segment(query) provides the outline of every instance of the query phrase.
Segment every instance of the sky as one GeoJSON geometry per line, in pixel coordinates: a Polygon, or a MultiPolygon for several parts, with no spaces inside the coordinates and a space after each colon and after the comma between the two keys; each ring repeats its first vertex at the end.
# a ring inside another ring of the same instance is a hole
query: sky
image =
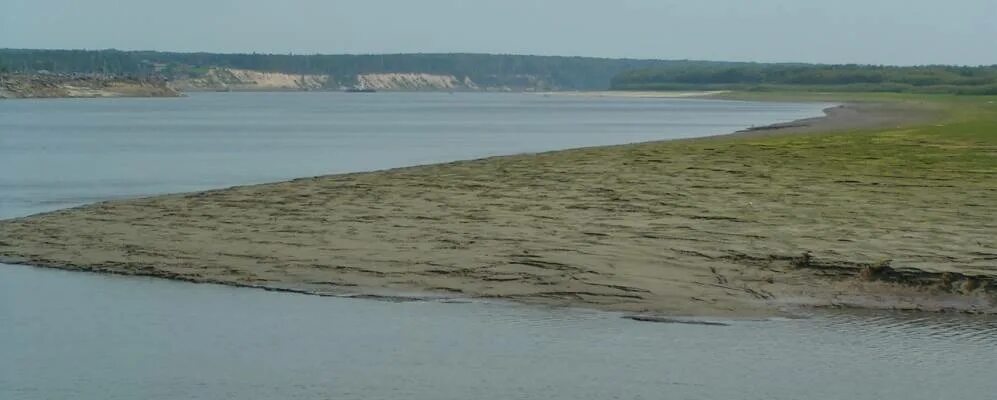
{"type": "Polygon", "coordinates": [[[997,65],[997,0],[602,0],[497,0],[489,1],[417,0],[0,0],[0,47],[17,48],[102,49],[315,54],[441,52],[461,52],[733,61],[846,63],[909,65],[928,64],[997,65]]]}

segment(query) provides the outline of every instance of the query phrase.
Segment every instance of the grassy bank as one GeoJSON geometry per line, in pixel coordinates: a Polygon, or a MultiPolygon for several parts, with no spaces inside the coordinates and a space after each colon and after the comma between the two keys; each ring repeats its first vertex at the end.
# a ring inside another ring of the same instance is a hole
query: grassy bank
{"type": "MultiPolygon", "coordinates": [[[[812,93],[801,99],[853,103],[827,118],[800,126],[721,137],[572,150],[305,179],[198,193],[111,202],[1,222],[0,260],[61,268],[154,276],[200,282],[297,290],[323,294],[425,292],[638,312],[708,315],[770,315],[797,306],[841,306],[994,312],[997,284],[997,142],[997,106],[995,98],[874,94],[829,95],[812,93]]],[[[800,94],[734,93],[726,97],[756,100],[801,100],[800,94]]]]}
{"type": "Polygon", "coordinates": [[[997,178],[997,96],[975,97],[971,96],[888,94],[865,94],[731,93],[724,97],[748,100],[800,100],[842,102],[872,102],[909,104],[921,112],[937,114],[930,123],[892,128],[856,129],[822,135],[768,137],[761,140],[734,140],[728,145],[747,152],[746,157],[764,158],[783,153],[792,154],[797,165],[814,171],[837,175],[864,175],[900,179],[951,179],[967,184],[993,185],[997,178]]]}

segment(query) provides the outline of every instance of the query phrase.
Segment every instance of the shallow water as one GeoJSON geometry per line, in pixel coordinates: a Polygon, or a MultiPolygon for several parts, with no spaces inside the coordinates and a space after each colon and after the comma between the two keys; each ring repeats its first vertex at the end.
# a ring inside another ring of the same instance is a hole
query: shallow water
{"type": "MultiPolygon", "coordinates": [[[[733,321],[727,326],[644,323],[623,319],[619,314],[477,302],[461,303],[425,302],[399,303],[318,297],[217,286],[0,265],[0,399],[478,399],[541,398],[564,399],[917,399],[992,398],[997,391],[997,320],[979,317],[888,313],[828,313],[801,320],[733,321]]],[[[721,133],[746,127],[819,114],[819,104],[766,104],[688,100],[551,97],[509,94],[448,94],[214,93],[175,99],[0,101],[0,217],[12,217],[111,198],[200,189],[318,174],[382,168],[491,155],[721,133]]]]}
{"type": "Polygon", "coordinates": [[[0,399],[381,399],[498,399],[521,398],[578,399],[933,399],[990,398],[997,390],[997,320],[943,315],[883,314],[867,315],[831,314],[804,320],[743,321],[724,326],[643,323],[621,319],[618,314],[483,303],[450,304],[435,302],[394,303],[365,300],[337,299],[206,285],[0,265],[0,399]]]}

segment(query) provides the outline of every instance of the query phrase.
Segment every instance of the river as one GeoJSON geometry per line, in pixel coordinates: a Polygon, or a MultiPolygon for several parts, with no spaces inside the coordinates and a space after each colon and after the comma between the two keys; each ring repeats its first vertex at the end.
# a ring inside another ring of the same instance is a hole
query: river
{"type": "MultiPolygon", "coordinates": [[[[727,326],[646,323],[626,320],[613,313],[473,301],[390,302],[320,297],[131,277],[109,276],[0,264],[0,399],[507,399],[524,398],[573,399],[917,399],[990,398],[997,390],[997,320],[985,317],[880,312],[872,313],[823,312],[801,319],[727,322],[727,326]]],[[[763,103],[686,99],[642,99],[520,94],[373,93],[205,93],[177,99],[30,100],[0,102],[0,218],[16,217],[103,200],[220,187],[331,173],[359,171],[496,155],[720,134],[752,126],[818,115],[825,104],[763,103]]]]}

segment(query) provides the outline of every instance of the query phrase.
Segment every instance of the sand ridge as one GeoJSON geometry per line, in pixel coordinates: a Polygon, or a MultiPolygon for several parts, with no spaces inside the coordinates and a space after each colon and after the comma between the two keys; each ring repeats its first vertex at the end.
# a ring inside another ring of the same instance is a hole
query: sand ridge
{"type": "Polygon", "coordinates": [[[920,122],[925,111],[897,105],[853,104],[829,111],[829,116],[746,133],[734,138],[711,138],[580,149],[302,179],[286,182],[103,203],[0,222],[0,260],[49,267],[141,275],[326,294],[431,293],[654,314],[740,316],[774,315],[801,306],[845,306],[994,312],[997,269],[992,235],[997,228],[984,222],[997,213],[997,206],[985,181],[927,180],[845,173],[829,177],[816,161],[753,140],[754,136],[824,131],[860,125],[895,126],[920,122]],[[960,216],[950,211],[953,205],[967,205],[960,216]]]}

